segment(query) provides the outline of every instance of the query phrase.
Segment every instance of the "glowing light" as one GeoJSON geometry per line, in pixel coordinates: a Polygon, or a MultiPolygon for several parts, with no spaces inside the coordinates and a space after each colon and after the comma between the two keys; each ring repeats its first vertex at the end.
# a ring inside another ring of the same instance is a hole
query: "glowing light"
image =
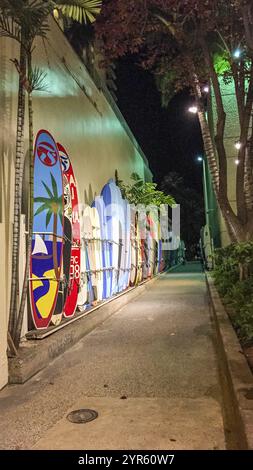
{"type": "Polygon", "coordinates": [[[197,159],[200,163],[201,162],[203,161],[203,158],[200,156],[198,156],[197,159]]]}
{"type": "Polygon", "coordinates": [[[204,86],[203,90],[205,93],[209,93],[209,86],[204,86]]]}
{"type": "Polygon", "coordinates": [[[53,15],[55,19],[59,19],[59,12],[57,8],[56,8],[54,9],[53,10],[53,15]]]}
{"type": "Polygon", "coordinates": [[[188,111],[193,114],[195,114],[199,111],[198,110],[197,106],[193,106],[189,107],[188,111]]]}
{"type": "Polygon", "coordinates": [[[234,52],[233,54],[234,58],[238,59],[238,57],[239,59],[241,55],[241,51],[238,47],[234,52]]]}
{"type": "Polygon", "coordinates": [[[236,166],[237,164],[238,166],[240,162],[237,158],[235,161],[236,166]]]}
{"type": "Polygon", "coordinates": [[[237,150],[241,150],[240,149],[242,145],[240,141],[239,141],[235,143],[235,147],[237,150]]]}

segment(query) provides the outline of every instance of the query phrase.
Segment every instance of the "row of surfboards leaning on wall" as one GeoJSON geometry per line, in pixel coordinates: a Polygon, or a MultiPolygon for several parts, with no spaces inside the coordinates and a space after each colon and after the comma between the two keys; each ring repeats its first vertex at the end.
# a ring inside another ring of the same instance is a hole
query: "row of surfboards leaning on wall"
{"type": "Polygon", "coordinates": [[[91,206],[79,204],[77,183],[69,155],[61,143],[57,143],[48,131],[42,130],[37,133],[34,152],[34,187],[32,247],[29,282],[30,308],[35,329],[44,329],[51,325],[59,325],[63,319],[70,318],[103,301],[153,276],[165,268],[158,221],[154,221],[150,212],[146,215],[145,228],[145,238],[140,232],[135,213],[129,204],[122,196],[120,189],[112,179],[103,188],[100,196],[96,196],[91,206]]]}

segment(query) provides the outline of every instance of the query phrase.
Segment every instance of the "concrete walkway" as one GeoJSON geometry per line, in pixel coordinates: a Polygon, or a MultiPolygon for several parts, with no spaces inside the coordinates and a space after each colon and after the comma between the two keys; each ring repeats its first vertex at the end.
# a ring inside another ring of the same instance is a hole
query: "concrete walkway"
{"type": "Polygon", "coordinates": [[[199,266],[188,264],[177,271],[160,276],[143,295],[139,296],[84,338],[77,345],[57,359],[45,370],[23,385],[7,386],[0,394],[0,448],[45,449],[225,449],[220,393],[209,313],[209,307],[204,277],[199,266]],[[84,424],[72,424],[66,418],[67,412],[81,408],[93,408],[99,413],[97,420],[84,424]]]}

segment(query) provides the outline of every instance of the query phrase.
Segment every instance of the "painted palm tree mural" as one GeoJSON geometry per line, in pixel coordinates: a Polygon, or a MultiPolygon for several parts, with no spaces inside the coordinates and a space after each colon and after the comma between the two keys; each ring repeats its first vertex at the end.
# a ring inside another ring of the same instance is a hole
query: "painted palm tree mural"
{"type": "MultiPolygon", "coordinates": [[[[35,197],[33,202],[43,204],[35,211],[34,218],[43,212],[46,212],[46,227],[47,229],[53,216],[53,228],[52,232],[53,246],[53,261],[55,276],[56,279],[59,280],[59,266],[57,244],[57,233],[58,217],[59,219],[59,223],[62,224],[62,215],[63,207],[62,194],[59,195],[56,181],[51,172],[51,185],[52,189],[51,190],[43,180],[42,183],[49,197],[35,197]]],[[[40,243],[41,245],[41,239],[39,242],[38,236],[41,238],[39,234],[37,236],[37,244],[40,243]]],[[[44,256],[52,256],[47,254],[44,256]]]]}

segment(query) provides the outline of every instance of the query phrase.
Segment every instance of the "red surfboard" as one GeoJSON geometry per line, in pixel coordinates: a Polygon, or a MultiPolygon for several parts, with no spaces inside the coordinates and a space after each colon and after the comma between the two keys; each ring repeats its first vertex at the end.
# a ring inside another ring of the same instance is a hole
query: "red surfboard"
{"type": "Polygon", "coordinates": [[[78,196],[76,180],[74,175],[73,168],[68,155],[62,144],[57,143],[57,145],[61,161],[63,174],[65,175],[68,180],[70,191],[70,197],[71,203],[68,212],[64,214],[71,221],[72,227],[72,238],[71,253],[70,268],[68,290],[65,303],[63,309],[63,313],[65,317],[71,317],[75,314],[80,284],[80,265],[81,261],[80,244],[80,221],[78,205],[78,196]]]}

